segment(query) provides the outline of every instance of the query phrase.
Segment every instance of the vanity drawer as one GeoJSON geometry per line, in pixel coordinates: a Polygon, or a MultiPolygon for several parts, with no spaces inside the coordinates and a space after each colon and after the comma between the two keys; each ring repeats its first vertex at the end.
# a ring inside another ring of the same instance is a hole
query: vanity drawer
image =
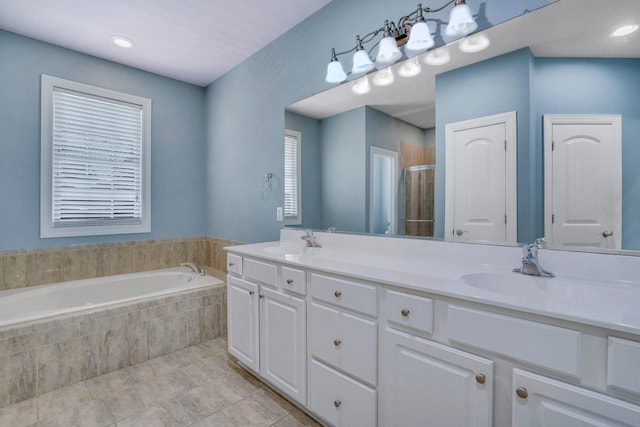
{"type": "Polygon", "coordinates": [[[526,320],[471,309],[453,305],[448,305],[448,335],[450,340],[466,344],[510,357],[542,367],[580,378],[580,332],[526,320]]]}
{"type": "Polygon", "coordinates": [[[311,410],[335,426],[356,426],[368,427],[376,425],[376,391],[334,370],[313,359],[310,366],[309,381],[309,406],[311,410]]]}
{"type": "Polygon", "coordinates": [[[334,366],[374,386],[376,382],[377,350],[377,328],[375,322],[320,304],[312,303],[310,313],[310,325],[309,332],[310,350],[313,355],[334,366]]]}
{"type": "Polygon", "coordinates": [[[433,334],[433,300],[428,298],[418,296],[396,291],[385,289],[385,295],[384,312],[386,320],[393,326],[398,326],[412,329],[430,334],[433,334]]]}
{"type": "Polygon", "coordinates": [[[306,295],[306,275],[305,271],[288,267],[283,266],[281,269],[281,288],[295,292],[302,295],[306,295]]]}
{"type": "Polygon", "coordinates": [[[310,278],[311,288],[311,294],[313,298],[356,311],[373,316],[377,316],[377,290],[375,286],[368,285],[340,279],[319,274],[312,273],[310,278]]]}
{"type": "Polygon", "coordinates": [[[233,273],[238,275],[242,275],[242,257],[234,254],[228,253],[227,256],[227,272],[229,273],[233,273]]]}
{"type": "Polygon", "coordinates": [[[277,266],[273,264],[267,263],[253,259],[247,258],[244,259],[243,272],[245,278],[251,279],[272,286],[277,286],[277,266]]]}
{"type": "Polygon", "coordinates": [[[613,337],[609,337],[608,342],[607,375],[607,385],[619,389],[638,394],[640,394],[640,343],[613,337]]]}

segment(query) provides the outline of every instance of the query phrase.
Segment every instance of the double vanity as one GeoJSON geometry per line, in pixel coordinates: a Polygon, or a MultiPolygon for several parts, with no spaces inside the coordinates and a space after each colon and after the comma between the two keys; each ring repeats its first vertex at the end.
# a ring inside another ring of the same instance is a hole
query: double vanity
{"type": "Polygon", "coordinates": [[[522,265],[522,249],[514,247],[475,245],[374,236],[319,233],[315,236],[320,247],[305,247],[303,231],[285,229],[278,242],[227,247],[228,350],[244,366],[323,423],[338,426],[410,426],[423,425],[444,427],[573,426],[640,426],[640,257],[540,250],[541,264],[557,276],[549,278],[524,275],[511,270],[522,265]]]}

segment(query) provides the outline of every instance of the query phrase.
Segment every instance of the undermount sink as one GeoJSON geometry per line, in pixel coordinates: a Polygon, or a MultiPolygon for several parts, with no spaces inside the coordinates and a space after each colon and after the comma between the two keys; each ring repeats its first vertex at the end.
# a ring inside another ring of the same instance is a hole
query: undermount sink
{"type": "Polygon", "coordinates": [[[264,251],[270,254],[279,255],[302,255],[305,251],[306,247],[302,245],[284,244],[279,245],[271,246],[264,248],[264,251]]]}
{"type": "Polygon", "coordinates": [[[461,276],[460,280],[467,285],[490,292],[516,296],[521,296],[544,295],[548,293],[552,278],[546,278],[534,276],[530,276],[517,273],[472,273],[461,276]]]}
{"type": "Polygon", "coordinates": [[[577,304],[583,304],[596,307],[601,305],[604,301],[608,304],[622,308],[636,310],[640,308],[640,283],[635,282],[608,280],[596,280],[553,277],[549,278],[525,275],[513,272],[484,272],[467,274],[460,277],[462,282],[472,287],[493,293],[517,297],[568,300],[577,304]]]}

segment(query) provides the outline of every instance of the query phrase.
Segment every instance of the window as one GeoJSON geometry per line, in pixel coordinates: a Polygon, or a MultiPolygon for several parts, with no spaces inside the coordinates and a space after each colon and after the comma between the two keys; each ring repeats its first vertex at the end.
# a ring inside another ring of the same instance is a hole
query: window
{"type": "Polygon", "coordinates": [[[41,238],[150,232],[150,132],[151,100],[53,77],[42,75],[41,111],[42,115],[41,160],[41,238]]]}
{"type": "Polygon", "coordinates": [[[300,189],[301,177],[300,168],[301,144],[301,133],[296,131],[289,130],[285,130],[284,147],[284,213],[285,225],[302,225],[301,198],[300,189]]]}

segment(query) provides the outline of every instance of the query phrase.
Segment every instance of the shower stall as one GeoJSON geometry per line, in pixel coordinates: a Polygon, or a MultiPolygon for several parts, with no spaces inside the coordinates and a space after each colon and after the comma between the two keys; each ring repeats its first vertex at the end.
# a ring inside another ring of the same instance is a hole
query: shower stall
{"type": "Polygon", "coordinates": [[[435,165],[431,164],[403,167],[399,183],[398,199],[399,225],[399,234],[411,236],[433,236],[434,230],[434,189],[435,165]]]}

